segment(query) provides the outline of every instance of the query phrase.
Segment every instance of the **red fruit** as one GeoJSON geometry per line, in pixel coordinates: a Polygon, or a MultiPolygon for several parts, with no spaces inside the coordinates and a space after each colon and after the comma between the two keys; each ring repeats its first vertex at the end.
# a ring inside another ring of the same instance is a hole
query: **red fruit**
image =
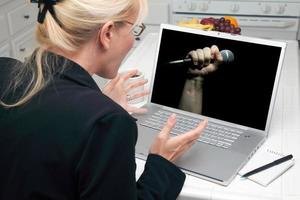
{"type": "Polygon", "coordinates": [[[203,18],[202,20],[201,18],[200,24],[205,25],[213,25],[214,23],[214,19],[212,18],[203,18]]]}

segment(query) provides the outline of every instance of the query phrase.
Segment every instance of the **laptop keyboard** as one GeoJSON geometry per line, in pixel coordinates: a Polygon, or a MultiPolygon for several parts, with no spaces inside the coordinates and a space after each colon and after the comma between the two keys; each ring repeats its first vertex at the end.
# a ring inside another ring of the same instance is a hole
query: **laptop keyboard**
{"type": "MultiPolygon", "coordinates": [[[[231,127],[220,125],[213,123],[209,122],[207,127],[198,139],[199,142],[201,142],[226,149],[231,147],[232,145],[238,138],[243,132],[241,129],[235,129],[231,127]]],[[[175,135],[181,134],[187,132],[196,127],[202,120],[188,116],[177,114],[175,127],[172,129],[171,133],[175,135]]],[[[140,125],[152,128],[160,131],[164,126],[167,120],[172,113],[164,110],[160,110],[155,113],[147,119],[140,124],[140,125]]]]}

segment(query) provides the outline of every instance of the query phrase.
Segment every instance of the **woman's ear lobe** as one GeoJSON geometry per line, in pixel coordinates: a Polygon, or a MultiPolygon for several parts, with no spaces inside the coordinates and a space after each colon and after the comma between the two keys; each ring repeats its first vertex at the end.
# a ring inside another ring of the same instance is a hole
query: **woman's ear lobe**
{"type": "Polygon", "coordinates": [[[103,47],[106,50],[110,48],[110,46],[113,36],[114,23],[111,21],[107,22],[106,22],[99,31],[98,33],[99,45],[103,47]]]}

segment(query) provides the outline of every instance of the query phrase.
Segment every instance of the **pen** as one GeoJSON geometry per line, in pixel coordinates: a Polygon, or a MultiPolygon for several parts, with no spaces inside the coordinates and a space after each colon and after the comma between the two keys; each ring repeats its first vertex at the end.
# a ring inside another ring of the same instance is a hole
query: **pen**
{"type": "Polygon", "coordinates": [[[291,154],[276,160],[272,162],[257,168],[248,172],[241,176],[244,178],[245,178],[252,175],[267,169],[271,167],[275,166],[279,164],[289,160],[293,158],[293,154],[292,156],[291,154]]]}

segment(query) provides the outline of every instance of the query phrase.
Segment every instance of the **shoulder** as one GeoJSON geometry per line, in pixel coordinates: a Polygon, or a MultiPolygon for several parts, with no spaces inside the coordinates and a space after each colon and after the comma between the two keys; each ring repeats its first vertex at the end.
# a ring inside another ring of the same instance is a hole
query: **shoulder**
{"type": "Polygon", "coordinates": [[[90,113],[89,119],[88,123],[91,122],[90,126],[92,135],[96,134],[100,137],[106,137],[101,141],[107,141],[109,144],[111,141],[111,147],[113,144],[117,144],[120,146],[128,146],[128,148],[133,147],[137,139],[137,130],[136,119],[134,118],[126,111],[120,106],[110,99],[104,95],[100,93],[94,94],[93,92],[85,97],[89,97],[84,100],[85,104],[91,104],[85,108],[83,112],[88,112],[90,113]],[[105,133],[106,134],[100,134],[105,133]]]}
{"type": "Polygon", "coordinates": [[[5,57],[0,57],[0,73],[1,71],[0,75],[1,77],[5,75],[6,76],[10,71],[11,73],[12,69],[18,66],[21,66],[23,63],[20,61],[13,58],[5,57]]]}
{"type": "Polygon", "coordinates": [[[6,75],[10,72],[11,72],[13,68],[21,66],[23,63],[20,61],[13,58],[5,57],[0,57],[0,76],[6,75]]]}
{"type": "Polygon", "coordinates": [[[3,66],[7,66],[17,64],[22,64],[22,62],[16,59],[8,57],[0,57],[0,63],[1,67],[3,66]]]}
{"type": "Polygon", "coordinates": [[[2,89],[4,89],[11,79],[12,73],[14,68],[16,67],[20,67],[23,63],[18,60],[12,58],[6,57],[0,57],[0,93],[1,95],[3,93],[2,89]]]}
{"type": "Polygon", "coordinates": [[[116,118],[128,121],[128,120],[133,121],[134,118],[118,104],[105,95],[99,90],[99,91],[91,89],[85,89],[83,93],[79,92],[77,96],[73,99],[74,101],[74,105],[78,104],[76,102],[80,101],[83,110],[79,109],[79,111],[87,112],[92,114],[98,116],[97,118],[108,120],[112,118],[116,118]]]}
{"type": "Polygon", "coordinates": [[[114,143],[124,143],[128,145],[127,142],[129,140],[133,142],[133,146],[137,138],[137,126],[134,118],[129,115],[129,114],[122,112],[114,112],[112,113],[108,113],[100,118],[98,118],[98,120],[94,125],[92,131],[92,132],[97,134],[104,131],[107,138],[114,138],[114,143]]]}
{"type": "Polygon", "coordinates": [[[125,129],[133,127],[135,128],[136,126],[136,120],[126,111],[118,104],[105,95],[100,91],[94,91],[92,90],[87,92],[85,95],[80,98],[82,103],[84,103],[81,105],[86,105],[84,109],[84,112],[89,112],[94,116],[98,116],[96,117],[105,123],[110,122],[111,129],[115,124],[119,129],[125,129]]]}
{"type": "Polygon", "coordinates": [[[127,120],[135,122],[135,120],[123,108],[101,92],[100,89],[96,89],[87,87],[83,85],[73,83],[62,80],[62,82],[52,84],[48,86],[30,103],[34,107],[48,111],[50,111],[48,115],[54,118],[57,116],[62,116],[66,119],[64,123],[67,123],[74,126],[79,126],[88,129],[92,128],[96,124],[100,123],[103,119],[109,119],[113,117],[120,117],[127,120]]]}
{"type": "Polygon", "coordinates": [[[44,102],[52,106],[58,107],[61,112],[66,112],[71,113],[75,115],[100,115],[105,116],[112,113],[123,113],[128,116],[128,113],[120,106],[108,97],[102,93],[100,89],[96,89],[83,86],[79,84],[75,84],[71,82],[63,81],[65,82],[55,83],[50,85],[42,91],[39,98],[40,102],[44,102]]]}

